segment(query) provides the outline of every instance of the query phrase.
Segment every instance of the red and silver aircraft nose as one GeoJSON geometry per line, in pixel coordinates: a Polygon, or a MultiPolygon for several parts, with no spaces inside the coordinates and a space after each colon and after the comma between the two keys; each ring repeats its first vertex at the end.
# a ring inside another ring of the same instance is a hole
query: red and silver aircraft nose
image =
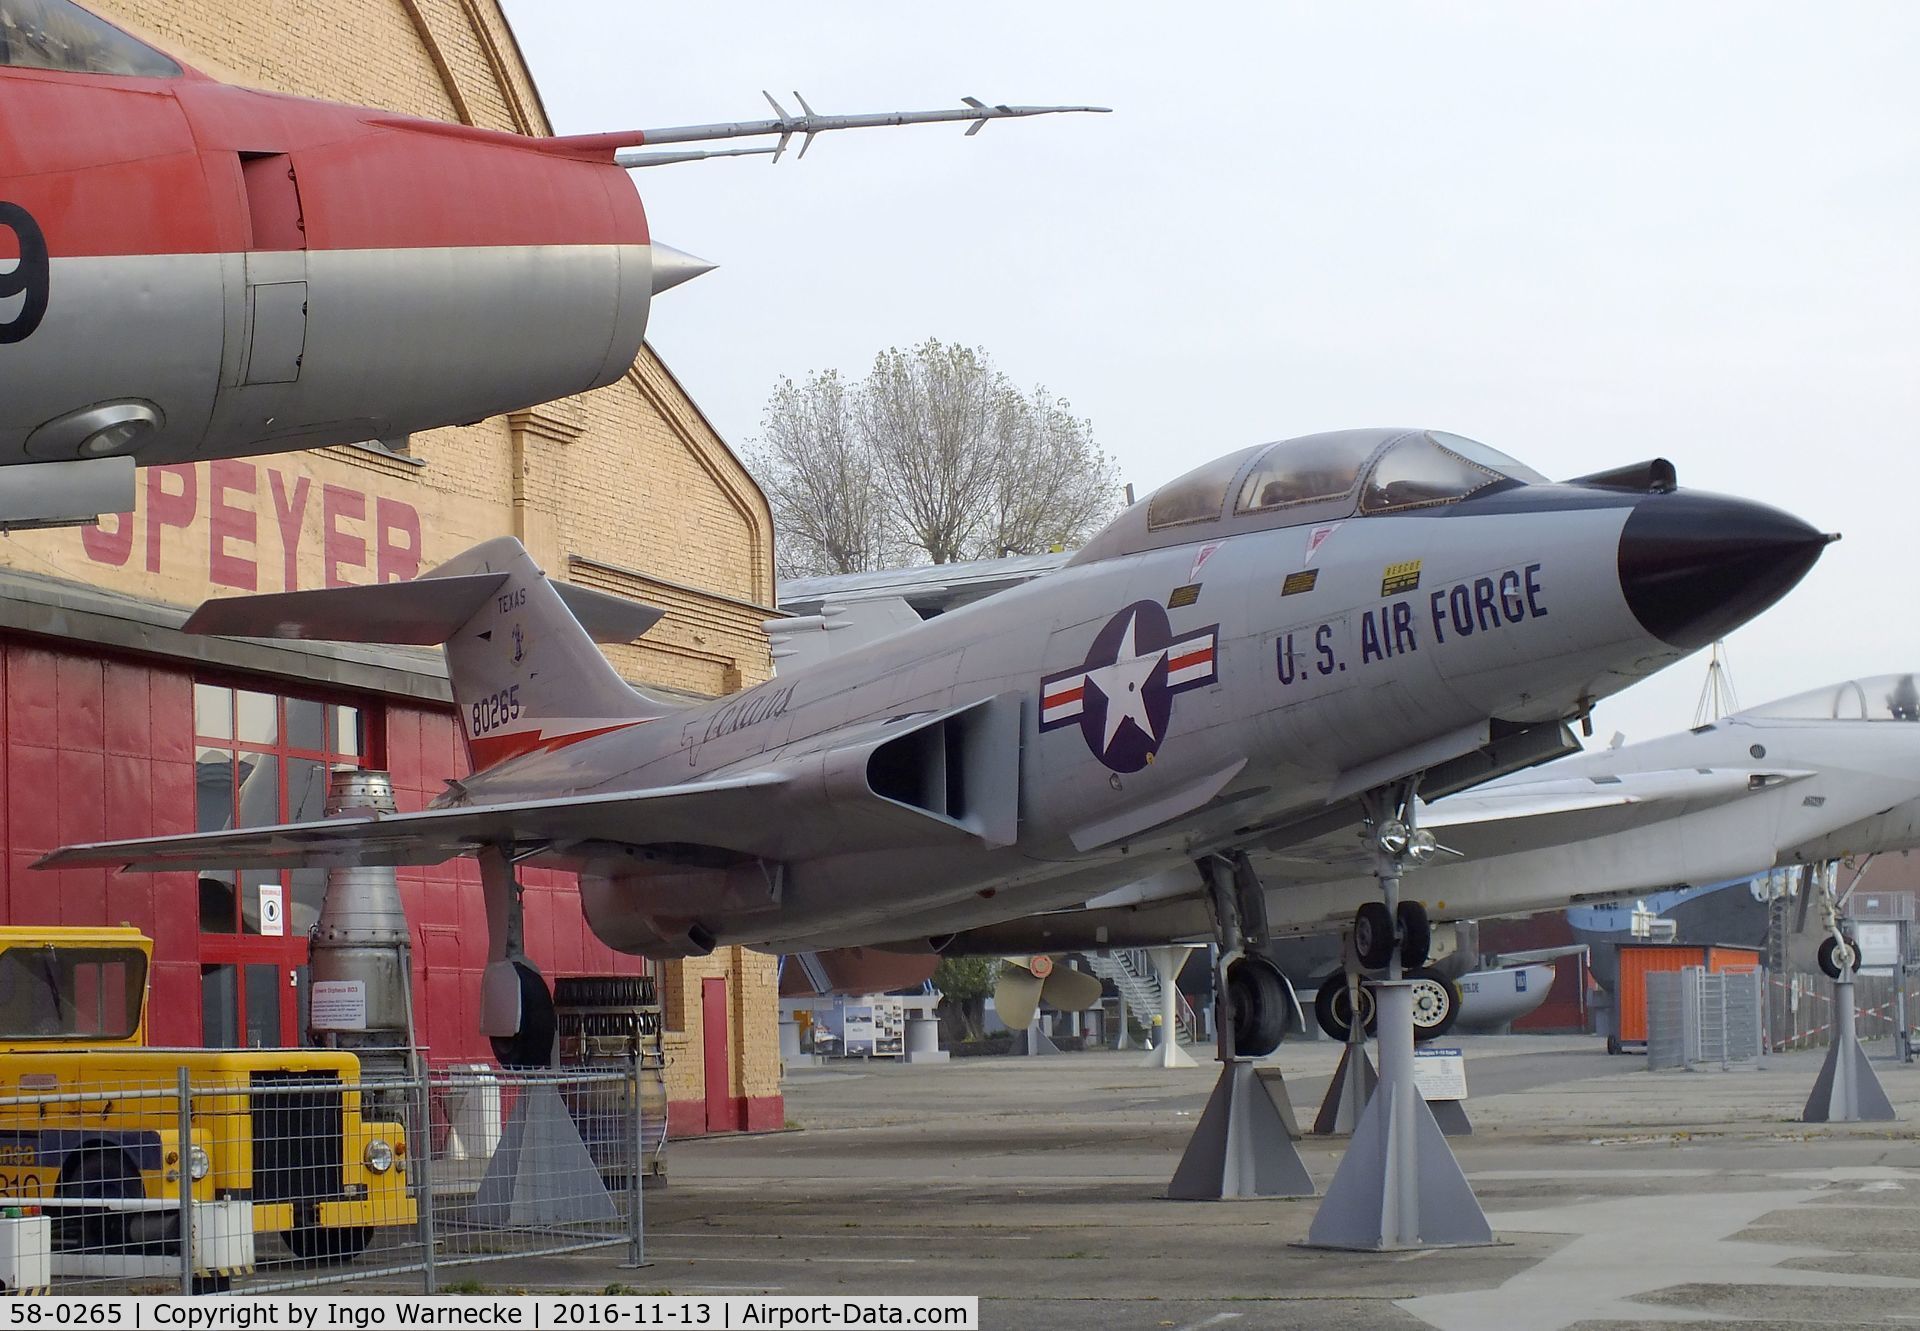
{"type": "Polygon", "coordinates": [[[1645,630],[1668,644],[1687,650],[1703,647],[1760,614],[1796,585],[1838,534],[1825,533],[1784,511],[1759,503],[1707,493],[1676,491],[1640,499],[1621,533],[1618,557],[1620,583],[1629,607],[1645,630]]]}

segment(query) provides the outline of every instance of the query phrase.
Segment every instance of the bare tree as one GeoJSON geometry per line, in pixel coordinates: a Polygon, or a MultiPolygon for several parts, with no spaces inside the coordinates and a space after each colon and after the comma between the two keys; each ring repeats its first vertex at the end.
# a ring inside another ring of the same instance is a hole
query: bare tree
{"type": "Polygon", "coordinates": [[[768,401],[761,435],[748,457],[769,500],[778,535],[777,560],[779,576],[865,571],[882,565],[889,552],[884,498],[867,446],[857,430],[852,396],[835,370],[811,374],[802,386],[783,378],[768,401]]]}
{"type": "Polygon", "coordinates": [[[781,576],[860,571],[923,560],[938,564],[1015,553],[1033,553],[1082,543],[1117,508],[1120,494],[1112,463],[1094,442],[1091,425],[1041,386],[1022,394],[982,351],[931,339],[910,349],[880,352],[865,380],[850,386],[831,371],[812,374],[801,386],[784,379],[768,401],[761,439],[748,456],[772,503],[779,539],[781,576]]]}

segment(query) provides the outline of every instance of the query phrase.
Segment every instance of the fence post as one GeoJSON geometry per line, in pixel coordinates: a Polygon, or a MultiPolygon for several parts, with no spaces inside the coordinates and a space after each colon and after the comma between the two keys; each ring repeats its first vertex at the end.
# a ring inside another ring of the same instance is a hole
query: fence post
{"type": "Polygon", "coordinates": [[[637,1269],[646,1265],[644,1233],[644,1204],[645,1138],[642,1105],[642,1053],[637,1046],[630,1058],[631,1092],[632,1096],[630,1117],[633,1154],[629,1174],[628,1254],[622,1269],[637,1269]]]}
{"type": "Polygon", "coordinates": [[[409,1151],[409,1159],[417,1164],[416,1195],[420,1239],[422,1247],[422,1270],[423,1292],[430,1295],[437,1293],[435,1202],[432,1157],[432,1119],[430,1077],[424,1060],[415,1060],[419,1137],[409,1151]]]}
{"type": "Polygon", "coordinates": [[[193,1216],[191,1150],[191,1093],[189,1068],[182,1066],[177,1071],[177,1141],[180,1251],[181,1255],[180,1290],[182,1295],[194,1294],[193,1216]]]}

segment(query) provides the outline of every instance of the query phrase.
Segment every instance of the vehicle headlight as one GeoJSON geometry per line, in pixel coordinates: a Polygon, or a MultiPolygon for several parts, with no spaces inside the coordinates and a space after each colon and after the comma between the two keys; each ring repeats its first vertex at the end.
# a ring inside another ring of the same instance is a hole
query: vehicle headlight
{"type": "Polygon", "coordinates": [[[363,1157],[368,1168],[379,1175],[389,1171],[394,1164],[395,1154],[393,1148],[386,1140],[377,1138],[369,1142],[363,1157]]]}
{"type": "Polygon", "coordinates": [[[200,1145],[192,1144],[188,1152],[188,1162],[190,1178],[195,1181],[205,1178],[210,1171],[211,1161],[208,1152],[200,1145]]]}

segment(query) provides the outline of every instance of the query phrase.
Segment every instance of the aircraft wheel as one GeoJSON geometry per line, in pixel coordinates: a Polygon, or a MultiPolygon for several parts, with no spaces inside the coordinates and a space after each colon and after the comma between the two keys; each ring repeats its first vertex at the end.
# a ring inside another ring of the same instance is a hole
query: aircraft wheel
{"type": "MultiPolygon", "coordinates": [[[[1314,1003],[1315,1017],[1323,1032],[1333,1039],[1344,1043],[1349,1039],[1352,1026],[1352,1012],[1346,974],[1342,971],[1337,971],[1322,983],[1317,992],[1314,1003]]],[[[1373,1035],[1377,1028],[1375,1003],[1371,989],[1363,984],[1360,988],[1360,1009],[1365,1034],[1373,1035]]]]}
{"type": "MultiPolygon", "coordinates": [[[[1838,954],[1840,945],[1838,940],[1830,936],[1820,944],[1817,956],[1819,968],[1829,979],[1836,980],[1841,979],[1842,969],[1838,954]]],[[[1853,966],[1858,966],[1858,946],[1852,938],[1846,938],[1846,945],[1853,955],[1853,966]]]]}
{"type": "Polygon", "coordinates": [[[1432,968],[1423,967],[1409,973],[1406,978],[1412,982],[1414,1037],[1417,1042],[1430,1041],[1444,1035],[1453,1025],[1460,1011],[1461,999],[1458,987],[1453,981],[1432,968]]]}
{"type": "Polygon", "coordinates": [[[1227,996],[1236,1053],[1249,1057],[1263,1057],[1274,1052],[1280,1045],[1291,1023],[1291,1010],[1286,983],[1278,967],[1264,955],[1244,955],[1231,962],[1226,975],[1227,996]]]}
{"type": "Polygon", "coordinates": [[[1403,968],[1409,973],[1426,966],[1431,952],[1431,923],[1424,904],[1417,901],[1404,901],[1398,904],[1397,916],[1401,935],[1400,951],[1403,968]]]}
{"type": "Polygon", "coordinates": [[[1352,935],[1357,959],[1362,968],[1373,970],[1386,967],[1396,946],[1393,917],[1382,902],[1368,902],[1361,905],[1356,912],[1352,935]]]}
{"type": "Polygon", "coordinates": [[[530,1068],[543,1069],[551,1066],[556,1028],[555,1007],[546,983],[539,973],[526,963],[516,960],[513,964],[520,981],[521,1007],[520,1029],[511,1037],[492,1037],[491,1043],[497,1060],[505,1068],[530,1068]]]}

